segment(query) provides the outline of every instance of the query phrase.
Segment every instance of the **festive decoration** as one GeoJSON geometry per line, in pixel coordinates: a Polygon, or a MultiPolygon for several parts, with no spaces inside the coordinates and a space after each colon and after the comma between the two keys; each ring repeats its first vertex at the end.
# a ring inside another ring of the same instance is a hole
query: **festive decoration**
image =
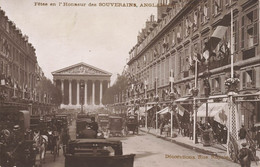
{"type": "Polygon", "coordinates": [[[199,91],[198,88],[192,87],[190,90],[190,91],[193,96],[197,96],[199,91]]]}
{"type": "Polygon", "coordinates": [[[227,85],[228,91],[229,92],[233,92],[231,91],[236,92],[238,92],[238,85],[240,81],[238,78],[229,78],[227,79],[226,79],[224,83],[225,85],[226,87],[227,85]]]}

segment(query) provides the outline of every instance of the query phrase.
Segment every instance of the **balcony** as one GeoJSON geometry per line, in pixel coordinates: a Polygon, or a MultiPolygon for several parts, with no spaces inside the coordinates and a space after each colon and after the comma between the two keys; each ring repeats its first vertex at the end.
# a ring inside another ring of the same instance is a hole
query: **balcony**
{"type": "Polygon", "coordinates": [[[246,88],[255,88],[255,82],[247,82],[246,84],[246,88]]]}
{"type": "Polygon", "coordinates": [[[185,78],[189,76],[189,71],[184,71],[183,74],[184,79],[185,78]]]}
{"type": "Polygon", "coordinates": [[[219,87],[214,87],[213,89],[212,87],[212,92],[217,93],[221,92],[221,88],[219,87]]]}

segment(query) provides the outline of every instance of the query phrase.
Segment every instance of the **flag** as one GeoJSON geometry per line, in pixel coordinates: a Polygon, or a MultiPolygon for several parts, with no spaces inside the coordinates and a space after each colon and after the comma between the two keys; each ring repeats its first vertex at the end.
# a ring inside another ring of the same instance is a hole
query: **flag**
{"type": "Polygon", "coordinates": [[[169,82],[172,83],[170,82],[174,82],[174,78],[173,69],[171,69],[170,72],[169,82]]]}
{"type": "Polygon", "coordinates": [[[231,14],[228,14],[226,15],[221,19],[217,25],[217,26],[210,38],[205,44],[204,52],[206,50],[213,51],[222,39],[224,36],[226,32],[226,31],[231,24],[231,14]]]}

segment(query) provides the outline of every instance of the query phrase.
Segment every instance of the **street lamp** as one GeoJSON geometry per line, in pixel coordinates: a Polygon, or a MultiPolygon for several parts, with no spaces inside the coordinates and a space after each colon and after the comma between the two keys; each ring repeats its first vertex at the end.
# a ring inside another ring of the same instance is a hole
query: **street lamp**
{"type": "Polygon", "coordinates": [[[82,81],[80,84],[80,88],[81,92],[80,90],[81,98],[81,113],[83,113],[83,104],[84,100],[83,95],[84,88],[84,84],[82,81]]]}
{"type": "Polygon", "coordinates": [[[209,69],[209,58],[210,54],[209,50],[205,50],[203,54],[203,55],[206,60],[206,72],[203,74],[205,78],[204,79],[204,86],[206,101],[206,114],[205,123],[208,123],[208,98],[210,94],[210,89],[209,78],[210,74],[209,69]]]}

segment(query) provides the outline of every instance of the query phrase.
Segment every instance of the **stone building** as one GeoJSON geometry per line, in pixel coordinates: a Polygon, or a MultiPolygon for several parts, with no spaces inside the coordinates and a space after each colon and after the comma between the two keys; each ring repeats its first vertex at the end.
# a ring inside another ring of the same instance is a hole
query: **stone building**
{"type": "Polygon", "coordinates": [[[59,87],[62,92],[63,98],[61,108],[78,108],[82,105],[86,108],[90,106],[102,106],[102,97],[104,94],[110,83],[110,78],[112,74],[110,73],[82,62],[53,72],[52,73],[54,82],[55,82],[57,87],[59,87]]]}
{"type": "MultiPolygon", "coordinates": [[[[159,97],[159,101],[163,103],[169,99],[170,85],[169,81],[170,73],[173,77],[174,89],[176,96],[175,102],[181,105],[187,110],[192,112],[193,107],[189,100],[192,95],[192,89],[195,85],[194,74],[194,61],[198,59],[198,82],[199,98],[205,98],[205,91],[203,82],[204,78],[203,74],[206,70],[206,65],[201,60],[205,44],[211,36],[219,23],[225,16],[230,14],[232,6],[234,17],[233,16],[234,56],[234,67],[236,75],[240,81],[238,88],[238,95],[258,94],[260,87],[260,72],[259,19],[259,1],[255,0],[179,0],[159,1],[158,14],[156,21],[152,15],[137,37],[137,44],[130,50],[128,63],[130,76],[135,78],[133,84],[135,89],[129,85],[129,100],[137,97],[144,99],[145,94],[142,85],[147,85],[147,97],[151,103],[157,93],[159,97]]],[[[230,49],[231,27],[229,26],[223,38],[213,51],[209,59],[208,67],[210,74],[209,80],[210,86],[210,96],[214,102],[219,101],[224,101],[227,93],[227,89],[225,85],[225,80],[230,77],[230,49]]],[[[237,104],[239,109],[240,121],[249,128],[260,122],[260,104],[259,99],[246,100],[242,96],[237,104]]],[[[199,105],[203,105],[202,101],[199,105]]]]}
{"type": "Polygon", "coordinates": [[[0,82],[0,98],[1,106],[5,106],[9,107],[14,105],[23,109],[28,109],[32,115],[43,115],[53,111],[55,107],[51,103],[51,98],[47,91],[42,89],[38,84],[40,79],[44,77],[44,74],[41,68],[38,64],[37,58],[34,46],[28,41],[28,36],[24,35],[21,30],[17,27],[15,23],[13,22],[6,16],[4,11],[0,7],[0,82]]]}

